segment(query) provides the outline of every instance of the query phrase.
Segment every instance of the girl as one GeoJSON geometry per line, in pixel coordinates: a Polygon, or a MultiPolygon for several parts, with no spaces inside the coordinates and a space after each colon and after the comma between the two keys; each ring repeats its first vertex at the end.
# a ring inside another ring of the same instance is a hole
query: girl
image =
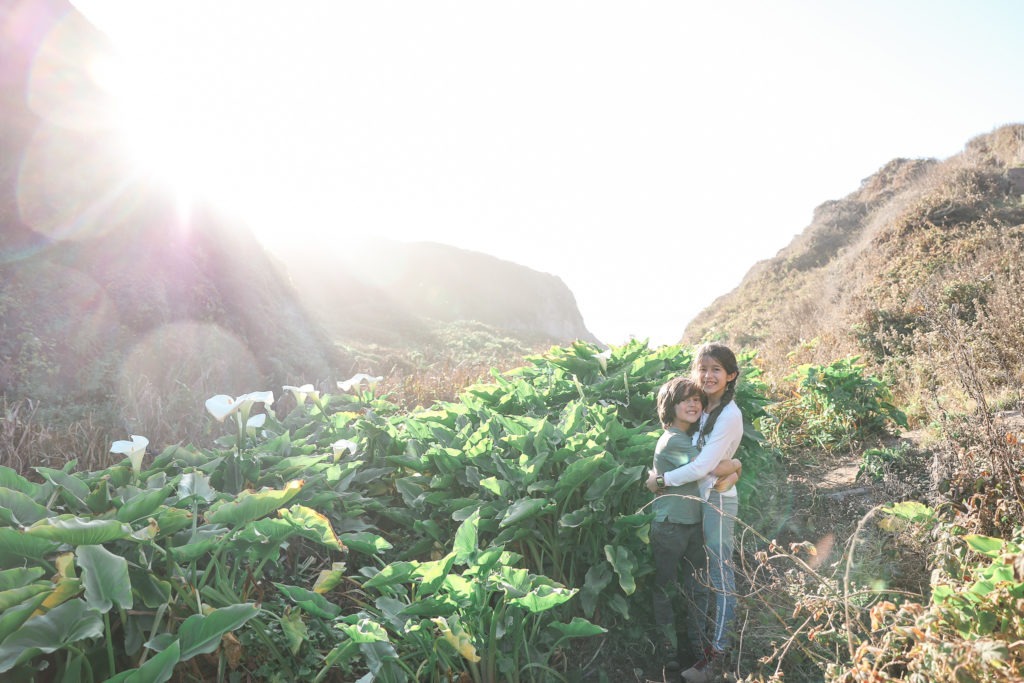
{"type": "Polygon", "coordinates": [[[710,680],[716,669],[720,669],[724,655],[730,644],[730,630],[735,608],[735,581],[732,559],[734,544],[734,522],[739,508],[735,487],[720,492],[716,486],[715,467],[724,462],[739,463],[733,459],[743,436],[742,414],[733,399],[739,371],[735,355],[726,345],[711,342],[698,348],[693,367],[693,378],[704,391],[708,400],[697,437],[698,457],[687,464],[664,473],[652,472],[647,483],[649,489],[656,492],[660,486],[679,486],[698,481],[703,504],[703,530],[710,580],[714,595],[714,608],[704,611],[714,616],[711,626],[710,643],[704,650],[704,656],[692,667],[683,672],[683,679],[692,683],[699,683],[710,680]]]}

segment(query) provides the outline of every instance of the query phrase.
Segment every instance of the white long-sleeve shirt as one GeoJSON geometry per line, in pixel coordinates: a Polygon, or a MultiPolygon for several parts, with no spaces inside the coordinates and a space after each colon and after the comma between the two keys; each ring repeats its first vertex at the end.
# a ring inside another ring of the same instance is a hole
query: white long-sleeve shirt
{"type": "MultiPolygon", "coordinates": [[[[663,474],[666,486],[677,486],[694,481],[700,481],[701,494],[706,498],[716,479],[711,473],[722,461],[732,458],[738,449],[743,436],[743,428],[742,413],[734,401],[730,401],[722,410],[712,430],[696,458],[687,464],[663,474]]],[[[736,487],[732,487],[721,494],[727,496],[736,496],[736,487]]]]}

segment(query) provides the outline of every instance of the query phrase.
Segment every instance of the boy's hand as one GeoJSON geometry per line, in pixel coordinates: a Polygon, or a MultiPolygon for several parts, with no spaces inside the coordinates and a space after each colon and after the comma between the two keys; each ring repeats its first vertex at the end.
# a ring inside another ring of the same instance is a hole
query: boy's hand
{"type": "Polygon", "coordinates": [[[652,468],[649,473],[649,475],[645,484],[648,490],[653,493],[657,493],[659,489],[658,482],[659,474],[656,469],[652,468]]]}

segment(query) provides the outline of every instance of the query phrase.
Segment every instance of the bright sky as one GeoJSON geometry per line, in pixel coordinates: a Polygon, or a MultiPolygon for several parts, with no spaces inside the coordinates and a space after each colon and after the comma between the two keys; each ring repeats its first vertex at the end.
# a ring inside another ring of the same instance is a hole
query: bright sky
{"type": "Polygon", "coordinates": [[[735,286],[754,263],[773,256],[809,224],[815,205],[856,191],[861,180],[895,157],[949,157],[975,136],[1024,119],[1024,50],[1019,49],[1024,4],[1015,0],[866,0],[851,2],[733,0],[729,2],[554,0],[518,2],[320,2],[76,0],[74,4],[108,32],[130,60],[102,74],[126,106],[123,122],[138,154],[160,170],[243,211],[268,247],[301,231],[327,231],[340,246],[356,235],[437,241],[489,254],[557,275],[572,289],[588,328],[603,341],[617,345],[632,336],[673,344],[694,315],[735,286]]]}

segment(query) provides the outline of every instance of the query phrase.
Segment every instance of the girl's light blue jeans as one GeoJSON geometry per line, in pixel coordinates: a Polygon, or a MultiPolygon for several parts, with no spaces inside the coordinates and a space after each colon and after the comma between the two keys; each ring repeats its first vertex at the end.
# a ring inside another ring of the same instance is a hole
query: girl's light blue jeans
{"type": "Polygon", "coordinates": [[[703,505],[703,531],[708,564],[708,576],[712,590],[705,612],[710,619],[710,644],[718,652],[726,651],[731,643],[731,632],[736,606],[735,577],[733,560],[735,519],[738,513],[738,496],[725,496],[713,490],[703,505]]]}

